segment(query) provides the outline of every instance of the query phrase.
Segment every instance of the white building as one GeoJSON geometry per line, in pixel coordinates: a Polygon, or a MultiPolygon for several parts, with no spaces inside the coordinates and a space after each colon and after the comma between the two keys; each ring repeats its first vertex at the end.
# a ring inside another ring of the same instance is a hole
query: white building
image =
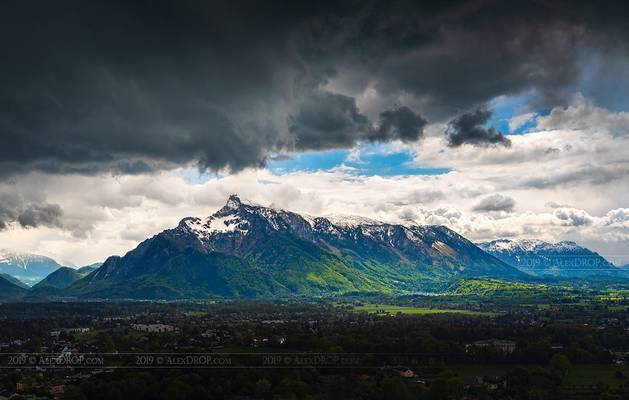
{"type": "Polygon", "coordinates": [[[489,339],[491,340],[486,340],[476,341],[471,344],[475,347],[492,347],[501,352],[506,354],[510,354],[514,352],[516,347],[516,342],[511,340],[489,339]]]}
{"type": "Polygon", "coordinates": [[[155,333],[160,333],[171,332],[175,330],[173,326],[164,324],[133,324],[132,327],[134,329],[142,332],[155,333]]]}

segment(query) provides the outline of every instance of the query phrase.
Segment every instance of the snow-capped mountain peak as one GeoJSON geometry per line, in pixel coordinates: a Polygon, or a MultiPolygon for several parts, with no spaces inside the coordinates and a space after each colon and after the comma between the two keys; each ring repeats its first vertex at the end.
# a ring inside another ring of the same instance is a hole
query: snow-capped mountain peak
{"type": "Polygon", "coordinates": [[[0,264],[12,264],[26,270],[30,262],[42,261],[45,257],[37,255],[25,253],[16,252],[4,249],[0,249],[0,264]]]}
{"type": "Polygon", "coordinates": [[[21,280],[26,283],[32,284],[42,279],[50,273],[62,266],[51,258],[35,254],[25,253],[3,249],[0,252],[0,273],[5,273],[21,280]]]}
{"type": "Polygon", "coordinates": [[[221,293],[254,293],[257,289],[276,293],[300,293],[304,292],[331,293],[379,288],[396,288],[391,290],[414,291],[432,279],[457,276],[492,276],[525,278],[524,274],[486,254],[471,242],[443,226],[416,226],[386,223],[363,217],[347,216],[317,217],[299,214],[281,209],[251,204],[234,195],[229,197],[225,205],[207,218],[184,218],[176,228],[167,230],[147,240],[123,257],[110,257],[85,285],[98,281],[114,287],[129,277],[136,279],[140,276],[176,276],[177,289],[196,293],[217,290],[221,293]],[[247,278],[235,279],[238,274],[247,278]]]}
{"type": "Polygon", "coordinates": [[[537,239],[500,239],[489,242],[479,243],[479,248],[480,247],[487,251],[498,252],[521,252],[544,251],[553,251],[557,252],[581,250],[585,249],[572,241],[563,241],[552,243],[537,239]]]}
{"type": "Polygon", "coordinates": [[[231,195],[230,195],[227,202],[225,206],[225,208],[230,209],[236,209],[241,206],[242,202],[237,194],[233,194],[231,195]]]}
{"type": "Polygon", "coordinates": [[[248,202],[244,202],[236,195],[231,195],[224,206],[215,213],[204,219],[191,217],[183,219],[174,233],[186,235],[192,233],[202,247],[209,251],[244,254],[257,243],[265,242],[273,235],[278,234],[312,242],[337,249],[363,245],[366,250],[383,246],[387,248],[405,248],[410,258],[421,257],[432,252],[443,254],[453,254],[454,250],[448,245],[454,243],[467,249],[478,248],[458,234],[443,226],[425,226],[389,223],[354,215],[333,215],[322,217],[303,215],[277,208],[261,206],[248,202]]]}
{"type": "Polygon", "coordinates": [[[590,276],[618,276],[620,271],[600,255],[572,241],[563,241],[551,243],[540,240],[530,239],[510,240],[503,239],[477,244],[481,249],[503,261],[532,275],[541,276],[581,277],[590,276]]]}
{"type": "Polygon", "coordinates": [[[534,239],[508,240],[510,239],[500,239],[485,243],[481,243],[480,246],[486,250],[499,251],[532,251],[537,247],[547,243],[540,240],[534,239]]]}
{"type": "MultiPolygon", "coordinates": [[[[311,233],[324,232],[331,234],[341,234],[341,231],[359,229],[366,234],[374,233],[374,230],[382,231],[386,227],[397,226],[361,216],[349,215],[332,215],[324,217],[316,217],[308,215],[303,215],[277,208],[263,206],[247,201],[242,201],[239,196],[233,194],[228,199],[225,205],[215,213],[204,219],[193,217],[183,219],[179,226],[194,233],[202,241],[217,235],[245,235],[250,232],[253,226],[263,230],[282,231],[307,231],[311,233]]],[[[408,236],[414,236],[409,230],[408,236]]],[[[406,226],[401,229],[408,229],[406,226]]]]}

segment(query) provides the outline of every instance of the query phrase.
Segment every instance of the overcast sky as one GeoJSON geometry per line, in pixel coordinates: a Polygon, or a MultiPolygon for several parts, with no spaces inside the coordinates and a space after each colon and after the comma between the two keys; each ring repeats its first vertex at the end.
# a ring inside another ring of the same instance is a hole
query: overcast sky
{"type": "Polygon", "coordinates": [[[618,2],[539,1],[329,2],[184,1],[4,1],[0,7],[0,157],[0,247],[48,255],[66,263],[82,265],[123,253],[186,216],[207,216],[223,205],[231,192],[261,204],[317,215],[353,213],[392,222],[447,225],[475,242],[500,238],[537,238],[551,241],[574,240],[597,251],[617,263],[629,263],[629,67],[627,9],[618,2]]]}

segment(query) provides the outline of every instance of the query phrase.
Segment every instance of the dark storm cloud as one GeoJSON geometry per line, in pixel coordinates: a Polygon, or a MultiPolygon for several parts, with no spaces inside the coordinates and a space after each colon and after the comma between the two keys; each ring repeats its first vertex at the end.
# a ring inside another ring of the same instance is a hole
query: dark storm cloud
{"type": "Polygon", "coordinates": [[[354,98],[328,92],[319,92],[306,99],[301,105],[295,117],[291,117],[290,132],[295,138],[295,147],[299,150],[305,150],[312,149],[319,150],[342,147],[350,147],[372,130],[368,118],[359,112],[354,98]]]}
{"type": "Polygon", "coordinates": [[[0,230],[4,230],[11,224],[16,222],[24,228],[41,226],[56,227],[61,227],[61,218],[63,214],[61,207],[56,204],[50,204],[45,202],[25,204],[23,197],[10,193],[0,193],[0,230]]]}
{"type": "Polygon", "coordinates": [[[60,226],[60,219],[63,213],[61,207],[55,204],[36,204],[30,205],[18,216],[18,221],[21,226],[26,227],[51,226],[60,226]]]}
{"type": "Polygon", "coordinates": [[[387,110],[380,113],[380,125],[371,137],[375,140],[386,141],[397,139],[407,142],[416,141],[423,136],[423,129],[428,122],[419,115],[405,106],[387,110]]]}
{"type": "Polygon", "coordinates": [[[30,168],[51,172],[89,173],[104,169],[123,173],[142,172],[156,164],[128,160],[145,159],[177,164],[196,162],[203,168],[241,168],[264,163],[267,151],[284,143],[268,120],[277,117],[267,113],[266,106],[275,107],[292,87],[299,68],[284,37],[291,19],[270,24],[270,9],[252,10],[261,20],[254,20],[240,15],[237,7],[224,9],[202,2],[93,2],[68,1],[59,3],[2,3],[0,27],[4,61],[1,68],[0,110],[0,169],[30,168]],[[295,76],[284,75],[284,69],[295,76]]]}
{"type": "Polygon", "coordinates": [[[494,194],[489,196],[482,199],[473,209],[474,211],[487,212],[506,211],[508,212],[513,211],[515,205],[515,201],[510,197],[499,194],[494,194]]]}
{"type": "Polygon", "coordinates": [[[290,118],[289,132],[294,136],[296,150],[319,150],[351,147],[360,141],[373,142],[383,142],[395,140],[401,140],[405,142],[416,141],[423,136],[423,128],[428,122],[407,107],[400,107],[383,111],[380,115],[378,128],[374,127],[367,117],[360,113],[354,98],[339,94],[322,91],[310,95],[300,106],[295,116],[290,118]]]}
{"type": "Polygon", "coordinates": [[[478,109],[472,112],[463,114],[450,121],[445,133],[449,147],[457,147],[466,144],[481,146],[494,145],[502,145],[508,147],[511,145],[511,141],[493,127],[485,127],[491,116],[491,112],[485,109],[478,109]]]}
{"type": "Polygon", "coordinates": [[[579,62],[584,51],[599,50],[607,57],[625,53],[626,13],[621,3],[550,2],[450,1],[418,2],[356,1],[313,2],[99,1],[70,0],[57,2],[4,1],[0,7],[0,45],[3,50],[0,66],[0,176],[35,170],[58,173],[136,173],[193,163],[204,169],[239,168],[263,165],[270,155],[293,150],[314,150],[351,146],[361,141],[414,140],[420,139],[425,118],[432,122],[447,121],[464,110],[481,106],[497,96],[518,94],[529,89],[540,93],[544,102],[555,103],[572,90],[581,73],[579,62]],[[355,99],[367,86],[375,89],[383,104],[374,122],[358,107],[355,99]],[[393,108],[401,94],[423,107],[412,111],[404,105],[393,108]],[[343,93],[334,91],[336,79],[346,82],[343,93]]]}
{"type": "Polygon", "coordinates": [[[15,221],[19,215],[19,209],[22,206],[21,201],[17,196],[13,196],[8,194],[0,194],[0,230],[5,229],[9,223],[15,221]]]}

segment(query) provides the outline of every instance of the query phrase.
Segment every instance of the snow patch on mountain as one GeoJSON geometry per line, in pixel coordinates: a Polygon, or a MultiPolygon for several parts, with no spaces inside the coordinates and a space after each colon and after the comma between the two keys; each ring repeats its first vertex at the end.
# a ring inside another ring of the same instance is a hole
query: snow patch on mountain
{"type": "Polygon", "coordinates": [[[385,223],[361,216],[351,215],[344,215],[334,214],[321,218],[325,218],[333,224],[340,227],[348,227],[353,228],[361,226],[372,225],[382,225],[385,223]]]}
{"type": "Polygon", "coordinates": [[[478,244],[481,249],[503,261],[531,275],[540,276],[582,277],[593,276],[609,276],[613,277],[621,275],[622,271],[597,253],[579,245],[572,241],[563,241],[555,243],[551,243],[540,240],[533,240],[529,239],[515,240],[502,239],[478,244]]]}
{"type": "Polygon", "coordinates": [[[559,252],[568,251],[572,251],[584,249],[572,241],[563,241],[555,243],[551,243],[536,239],[521,239],[517,240],[502,239],[478,244],[484,251],[496,252],[524,252],[547,251],[555,251],[559,252]]]}
{"type": "Polygon", "coordinates": [[[237,229],[238,219],[232,216],[223,217],[213,218],[209,220],[209,232],[221,232],[223,233],[228,232],[233,232],[237,229]]]}
{"type": "Polygon", "coordinates": [[[27,271],[29,263],[38,262],[42,262],[48,258],[42,256],[25,253],[16,252],[4,249],[0,249],[0,264],[11,264],[27,271]]]}

